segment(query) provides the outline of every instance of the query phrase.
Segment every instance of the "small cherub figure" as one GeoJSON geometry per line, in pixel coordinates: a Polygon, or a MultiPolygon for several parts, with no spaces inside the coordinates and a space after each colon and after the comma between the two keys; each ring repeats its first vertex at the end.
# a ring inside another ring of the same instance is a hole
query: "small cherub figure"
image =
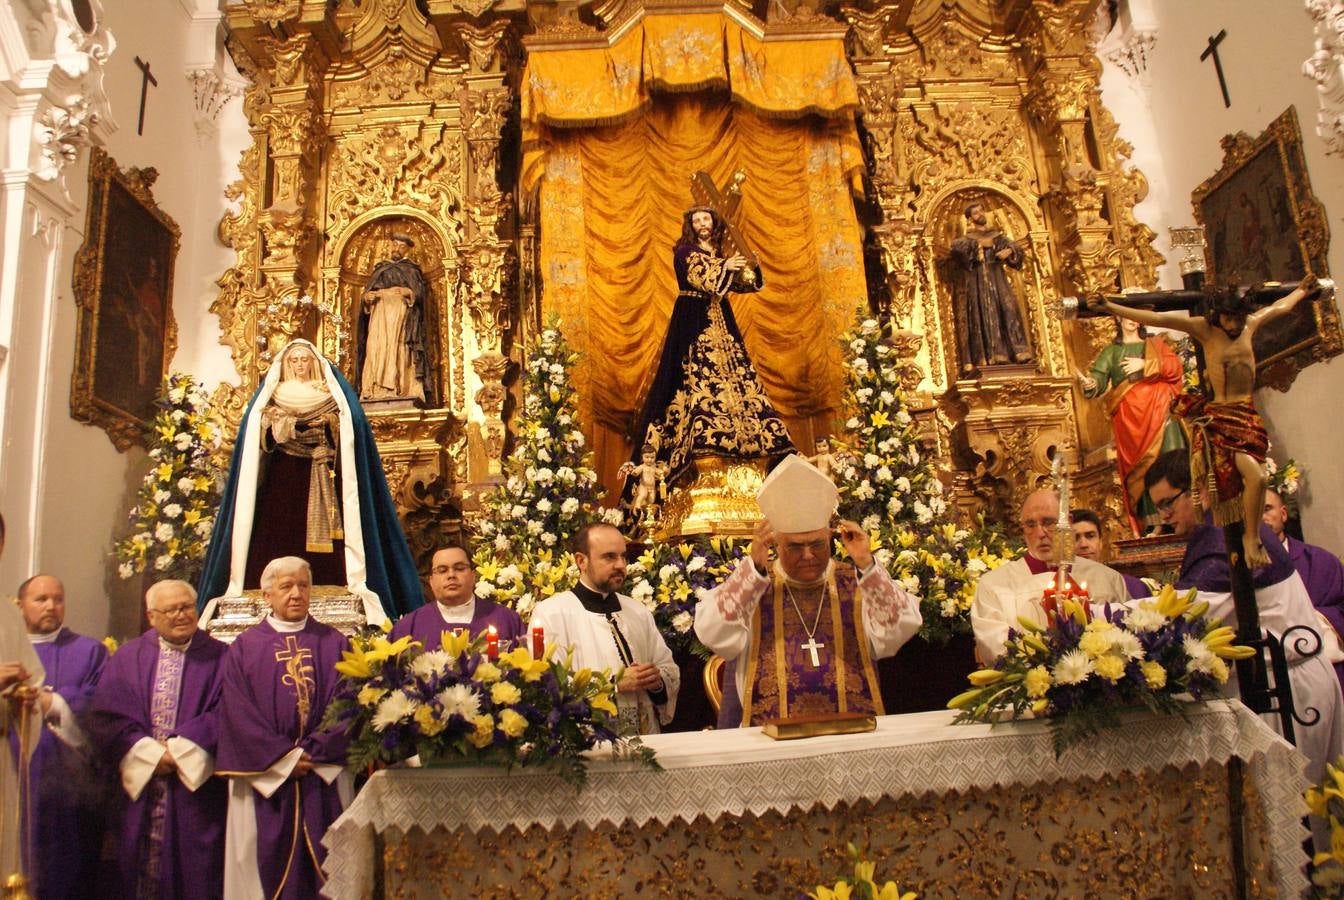
{"type": "Polygon", "coordinates": [[[622,464],[618,471],[620,477],[633,477],[637,479],[630,508],[637,513],[657,504],[667,472],[667,464],[656,461],[656,450],[651,444],[645,444],[641,452],[642,464],[636,465],[628,461],[622,464]]]}
{"type": "Polygon", "coordinates": [[[816,454],[806,458],[827,478],[833,478],[832,471],[839,461],[837,457],[830,452],[828,438],[823,437],[817,439],[815,443],[816,454]]]}

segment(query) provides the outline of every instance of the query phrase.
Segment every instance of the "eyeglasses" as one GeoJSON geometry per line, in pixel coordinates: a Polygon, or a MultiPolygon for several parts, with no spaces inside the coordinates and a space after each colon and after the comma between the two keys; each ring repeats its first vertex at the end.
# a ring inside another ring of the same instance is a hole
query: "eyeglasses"
{"type": "Polygon", "coordinates": [[[1057,518],[1045,518],[1038,520],[1034,519],[1022,521],[1022,526],[1024,531],[1030,531],[1038,528],[1045,529],[1053,529],[1058,523],[1057,518]]]}
{"type": "Polygon", "coordinates": [[[194,604],[186,604],[164,609],[156,609],[148,611],[170,618],[175,618],[190,613],[194,613],[195,609],[194,604]]]}
{"type": "Polygon", "coordinates": [[[1171,497],[1158,501],[1154,501],[1155,507],[1162,513],[1169,513],[1174,507],[1174,505],[1179,498],[1188,493],[1188,489],[1183,489],[1171,497]]]}

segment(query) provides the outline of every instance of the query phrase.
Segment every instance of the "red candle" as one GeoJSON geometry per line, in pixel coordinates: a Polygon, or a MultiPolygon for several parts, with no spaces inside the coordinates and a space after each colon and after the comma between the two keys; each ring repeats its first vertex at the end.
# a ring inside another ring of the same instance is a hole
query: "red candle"
{"type": "Polygon", "coordinates": [[[486,649],[489,660],[497,660],[499,655],[499,647],[498,636],[496,627],[492,625],[488,629],[486,649]]]}
{"type": "Polygon", "coordinates": [[[532,655],[534,659],[541,660],[544,655],[544,630],[542,626],[533,626],[531,630],[532,655]]]}

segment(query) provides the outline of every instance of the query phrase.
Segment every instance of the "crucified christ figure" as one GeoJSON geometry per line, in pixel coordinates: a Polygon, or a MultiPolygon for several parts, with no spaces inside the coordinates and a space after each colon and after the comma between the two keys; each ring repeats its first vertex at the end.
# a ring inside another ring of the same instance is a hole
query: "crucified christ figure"
{"type": "Polygon", "coordinates": [[[1254,291],[1220,290],[1204,316],[1146,310],[1101,300],[1109,312],[1144,324],[1186,332],[1200,344],[1204,359],[1204,377],[1212,395],[1184,394],[1176,400],[1176,411],[1185,421],[1191,433],[1192,491],[1201,507],[1212,510],[1215,523],[1221,526],[1240,521],[1245,525],[1241,545],[1246,563],[1252,569],[1270,562],[1258,535],[1267,478],[1264,465],[1268,441],[1266,431],[1253,403],[1256,364],[1252,342],[1256,331],[1264,324],[1289,312],[1304,298],[1317,294],[1320,288],[1314,276],[1307,275],[1292,292],[1273,303],[1252,311],[1249,305],[1254,291]]]}

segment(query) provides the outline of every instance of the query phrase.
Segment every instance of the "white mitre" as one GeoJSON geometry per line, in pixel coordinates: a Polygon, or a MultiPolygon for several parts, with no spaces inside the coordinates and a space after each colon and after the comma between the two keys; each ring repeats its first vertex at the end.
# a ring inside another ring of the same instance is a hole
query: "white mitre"
{"type": "Polygon", "coordinates": [[[761,511],[776,533],[785,534],[812,532],[828,528],[839,501],[838,491],[833,482],[814,465],[798,454],[791,454],[775,467],[765,480],[756,497],[761,511]]]}

